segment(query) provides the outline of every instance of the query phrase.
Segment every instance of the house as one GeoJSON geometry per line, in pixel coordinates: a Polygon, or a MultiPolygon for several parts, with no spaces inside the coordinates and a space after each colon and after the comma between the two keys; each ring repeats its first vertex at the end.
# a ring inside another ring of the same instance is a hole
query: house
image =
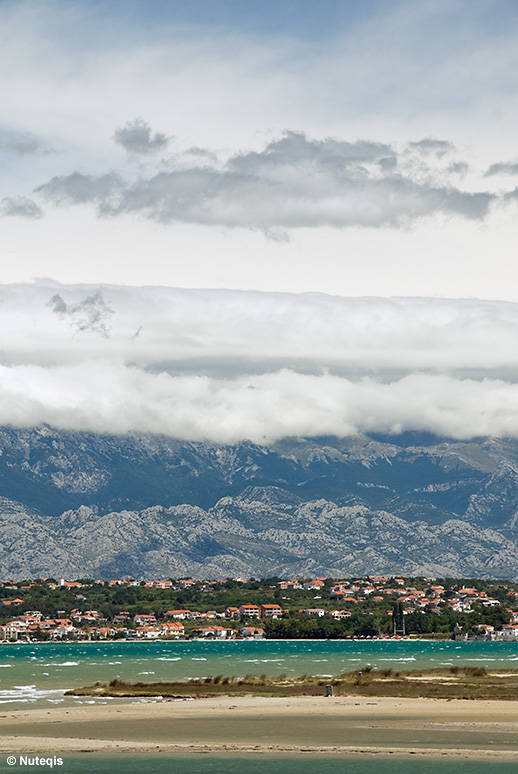
{"type": "Polygon", "coordinates": [[[259,628],[251,626],[247,626],[240,629],[241,636],[247,639],[264,639],[264,629],[259,628]]]}
{"type": "Polygon", "coordinates": [[[193,613],[188,610],[177,609],[179,610],[172,610],[166,611],[165,616],[170,618],[183,620],[184,619],[193,617],[193,613]]]}
{"type": "Polygon", "coordinates": [[[239,608],[230,606],[226,608],[225,613],[225,617],[230,618],[239,618],[240,613],[239,612],[239,608]]]}
{"type": "Polygon", "coordinates": [[[217,638],[224,639],[233,634],[233,630],[225,627],[217,626],[212,626],[208,627],[201,627],[193,630],[193,635],[200,637],[204,637],[217,638]]]}
{"type": "Polygon", "coordinates": [[[14,625],[14,622],[10,622],[0,627],[0,640],[17,640],[19,636],[21,630],[19,626],[14,625]]]}
{"type": "Polygon", "coordinates": [[[305,582],[303,588],[307,590],[322,590],[324,586],[324,581],[320,579],[316,579],[318,580],[314,580],[307,582],[305,582]]]}
{"type": "Polygon", "coordinates": [[[496,638],[504,640],[518,640],[518,624],[503,624],[500,628],[495,634],[496,638]]]}
{"type": "Polygon", "coordinates": [[[277,585],[278,589],[282,590],[295,589],[302,589],[302,584],[295,580],[282,580],[277,585]]]}
{"type": "Polygon", "coordinates": [[[333,610],[329,612],[329,615],[335,619],[338,620],[344,619],[349,617],[352,615],[350,611],[342,610],[333,610]]]}
{"type": "Polygon", "coordinates": [[[188,579],[182,579],[178,581],[178,585],[182,588],[188,588],[200,582],[199,581],[198,579],[194,579],[190,578],[188,579]]]}
{"type": "Polygon", "coordinates": [[[112,621],[115,624],[125,624],[129,620],[130,616],[129,612],[125,611],[122,611],[117,614],[114,615],[112,621]]]}
{"type": "Polygon", "coordinates": [[[72,634],[76,631],[75,627],[69,622],[68,624],[64,623],[63,624],[59,623],[56,627],[49,632],[51,639],[55,640],[70,636],[72,634]]]}
{"type": "Polygon", "coordinates": [[[136,630],[136,636],[140,638],[151,639],[157,639],[161,635],[161,631],[158,627],[150,626],[139,626],[136,630]]]}
{"type": "Polygon", "coordinates": [[[281,607],[277,604],[261,604],[259,610],[259,618],[273,618],[277,619],[281,616],[283,612],[281,607]]]}
{"type": "Polygon", "coordinates": [[[163,635],[168,636],[175,636],[177,637],[185,635],[185,629],[183,625],[177,622],[164,622],[160,623],[158,627],[163,635]]]}
{"type": "Polygon", "coordinates": [[[239,613],[241,617],[254,618],[260,618],[260,610],[259,606],[255,605],[248,605],[244,604],[239,607],[239,613]]]}
{"type": "Polygon", "coordinates": [[[136,614],[133,619],[135,624],[138,626],[148,626],[156,624],[156,618],[154,614],[136,614]]]}

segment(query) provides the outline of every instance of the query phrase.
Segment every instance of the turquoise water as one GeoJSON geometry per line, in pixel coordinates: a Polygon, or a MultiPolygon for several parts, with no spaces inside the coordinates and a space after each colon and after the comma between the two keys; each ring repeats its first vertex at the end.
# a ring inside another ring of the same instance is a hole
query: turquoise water
{"type": "Polygon", "coordinates": [[[63,765],[54,767],[32,766],[7,765],[5,755],[0,760],[0,770],[2,774],[19,770],[35,769],[72,774],[166,774],[517,774],[517,763],[466,760],[416,759],[399,759],[376,756],[369,757],[288,755],[282,756],[259,755],[253,756],[230,756],[210,754],[193,754],[189,756],[131,756],[114,754],[110,756],[64,756],[63,765]]]}
{"type": "MultiPolygon", "coordinates": [[[[276,676],[282,673],[294,676],[306,674],[327,676],[362,668],[368,664],[380,668],[403,669],[461,665],[482,666],[493,668],[518,668],[518,643],[494,642],[353,641],[347,640],[303,641],[266,640],[225,642],[180,641],[139,643],[134,642],[9,644],[0,645],[0,703],[16,708],[67,703],[79,703],[85,700],[63,697],[63,692],[71,688],[118,678],[133,681],[181,680],[218,674],[241,676],[248,674],[276,676]]],[[[105,701],[91,699],[87,702],[105,701]]]]}
{"type": "MultiPolygon", "coordinates": [[[[0,646],[0,702],[3,710],[79,703],[107,703],[111,701],[62,697],[64,689],[119,677],[128,680],[174,680],[220,674],[242,676],[246,674],[289,675],[312,674],[329,675],[360,668],[367,665],[397,669],[463,665],[509,668],[518,667],[518,643],[387,641],[294,641],[128,643],[118,642],[99,643],[13,644],[0,646]]],[[[104,755],[62,756],[64,764],[51,770],[69,774],[224,774],[371,774],[512,774],[518,771],[517,763],[489,761],[400,758],[369,755],[364,757],[313,755],[254,755],[192,754],[188,756],[158,754],[154,755],[104,755]]],[[[0,757],[0,773],[26,769],[50,769],[46,766],[8,765],[6,755],[0,757]]]]}

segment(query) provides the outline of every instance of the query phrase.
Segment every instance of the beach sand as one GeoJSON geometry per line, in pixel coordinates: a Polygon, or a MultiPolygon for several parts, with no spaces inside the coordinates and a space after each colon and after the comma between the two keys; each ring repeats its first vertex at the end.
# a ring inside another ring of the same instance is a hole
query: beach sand
{"type": "Polygon", "coordinates": [[[6,753],[53,754],[87,752],[206,752],[275,753],[287,752],[369,754],[490,758],[518,762],[518,702],[503,701],[405,699],[352,697],[316,697],[274,698],[246,696],[184,700],[110,704],[0,712],[0,751],[6,753]]]}

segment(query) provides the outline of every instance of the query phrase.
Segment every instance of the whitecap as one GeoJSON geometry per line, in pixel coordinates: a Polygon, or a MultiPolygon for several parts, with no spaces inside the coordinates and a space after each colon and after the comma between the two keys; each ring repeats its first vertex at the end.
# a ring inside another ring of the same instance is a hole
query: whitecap
{"type": "Polygon", "coordinates": [[[0,699],[0,704],[4,704],[16,702],[25,703],[29,702],[29,699],[25,698],[17,698],[19,699],[13,698],[15,699],[0,699]]]}
{"type": "MultiPolygon", "coordinates": [[[[490,661],[499,661],[504,659],[490,658],[491,657],[480,658],[475,658],[473,657],[469,659],[470,663],[472,661],[483,661],[481,662],[490,661]]],[[[515,660],[513,659],[507,659],[510,660],[515,660]]]]}
{"type": "Polygon", "coordinates": [[[109,665],[114,665],[123,663],[120,661],[111,661],[113,662],[108,662],[109,665]]]}
{"type": "Polygon", "coordinates": [[[181,657],[159,657],[155,660],[164,661],[177,661],[181,660],[181,657]]]}
{"type": "Polygon", "coordinates": [[[13,665],[11,664],[0,664],[0,668],[9,668],[13,665]]]}
{"type": "Polygon", "coordinates": [[[399,662],[416,661],[416,657],[403,657],[399,658],[381,658],[378,660],[382,661],[395,662],[399,662]]]}
{"type": "Polygon", "coordinates": [[[203,657],[192,657],[192,660],[201,661],[206,661],[207,659],[203,657]]]}
{"type": "Polygon", "coordinates": [[[140,675],[144,675],[155,674],[155,672],[153,671],[145,671],[137,673],[140,675]]]}
{"type": "Polygon", "coordinates": [[[4,690],[0,692],[0,703],[6,703],[21,702],[23,703],[34,702],[41,699],[46,699],[50,697],[63,696],[64,689],[37,690],[35,685],[26,685],[24,686],[14,686],[13,689],[4,690]]]}
{"type": "Polygon", "coordinates": [[[276,663],[284,661],[285,659],[281,657],[280,657],[276,659],[260,659],[261,663],[266,663],[271,662],[276,663]]]}

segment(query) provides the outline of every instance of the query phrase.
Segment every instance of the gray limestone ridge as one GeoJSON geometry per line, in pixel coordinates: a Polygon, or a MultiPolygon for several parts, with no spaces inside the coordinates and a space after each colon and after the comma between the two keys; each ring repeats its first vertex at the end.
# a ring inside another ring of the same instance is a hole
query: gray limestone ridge
{"type": "Polygon", "coordinates": [[[419,434],[380,437],[285,439],[268,448],[246,443],[230,446],[180,441],[160,436],[114,436],[58,431],[46,426],[28,430],[0,429],[0,577],[21,578],[62,575],[69,577],[213,577],[384,574],[518,578],[518,441],[506,439],[456,441],[419,434]]]}

